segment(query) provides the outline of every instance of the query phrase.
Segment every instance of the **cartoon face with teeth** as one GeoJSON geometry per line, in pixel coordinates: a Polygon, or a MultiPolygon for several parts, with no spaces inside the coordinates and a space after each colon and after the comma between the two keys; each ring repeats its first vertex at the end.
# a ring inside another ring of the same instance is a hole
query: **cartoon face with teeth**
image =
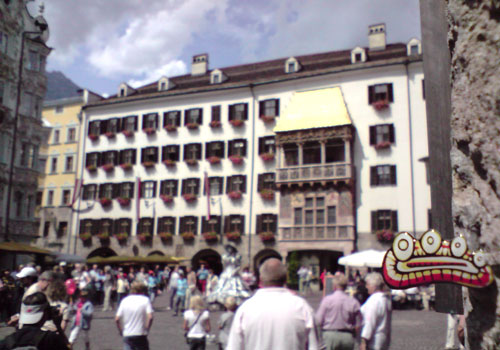
{"type": "Polygon", "coordinates": [[[464,237],[455,237],[451,242],[442,240],[441,236],[436,230],[431,230],[424,233],[420,240],[415,239],[411,234],[404,232],[397,235],[390,250],[385,255],[382,268],[385,282],[393,289],[404,289],[415,286],[438,282],[455,283],[470,287],[485,287],[493,281],[493,275],[491,267],[486,265],[485,258],[482,252],[471,252],[468,248],[464,237]]]}

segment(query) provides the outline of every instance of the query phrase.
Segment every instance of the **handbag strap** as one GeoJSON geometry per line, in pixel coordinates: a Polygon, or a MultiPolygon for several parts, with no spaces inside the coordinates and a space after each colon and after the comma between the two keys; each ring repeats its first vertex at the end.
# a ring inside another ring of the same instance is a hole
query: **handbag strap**
{"type": "Polygon", "coordinates": [[[189,327],[188,334],[191,331],[196,324],[200,318],[203,312],[200,312],[200,313],[193,324],[189,327]]]}

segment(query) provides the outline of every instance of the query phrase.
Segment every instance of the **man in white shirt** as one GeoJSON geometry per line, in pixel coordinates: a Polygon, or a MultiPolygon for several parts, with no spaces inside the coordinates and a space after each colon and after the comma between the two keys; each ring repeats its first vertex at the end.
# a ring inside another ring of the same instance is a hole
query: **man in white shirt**
{"type": "Polygon", "coordinates": [[[262,288],[240,306],[235,314],[229,336],[227,350],[319,350],[318,337],[315,329],[314,320],[314,312],[305,300],[284,287],[287,273],[286,268],[278,259],[270,258],[264,262],[260,269],[260,277],[262,288]]]}
{"type": "Polygon", "coordinates": [[[149,350],[149,345],[147,337],[153,321],[153,309],[150,300],[147,296],[147,286],[139,281],[133,281],[131,288],[131,294],[123,299],[118,309],[115,319],[116,324],[120,334],[123,338],[124,344],[124,350],[149,350]]]}
{"type": "Polygon", "coordinates": [[[169,310],[173,308],[174,301],[176,293],[177,293],[177,282],[179,278],[178,267],[176,265],[173,271],[170,276],[169,284],[168,289],[171,293],[169,307],[168,305],[167,310],[169,310]]]}

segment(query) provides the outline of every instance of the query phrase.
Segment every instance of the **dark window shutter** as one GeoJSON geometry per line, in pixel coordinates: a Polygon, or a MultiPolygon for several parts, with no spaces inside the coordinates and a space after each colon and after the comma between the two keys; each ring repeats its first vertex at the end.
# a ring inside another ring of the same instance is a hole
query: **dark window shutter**
{"type": "Polygon", "coordinates": [[[156,197],[157,189],[157,181],[154,181],[153,184],[153,193],[152,197],[154,198],[156,197]]]}
{"type": "Polygon", "coordinates": [[[393,232],[398,232],[398,218],[397,211],[392,211],[391,214],[392,228],[393,232]]]}
{"type": "Polygon", "coordinates": [[[114,199],[119,197],[120,195],[120,186],[123,184],[117,183],[116,183],[112,185],[113,187],[112,194],[112,198],[114,199]]]}
{"type": "Polygon", "coordinates": [[[395,184],[397,184],[396,167],[395,165],[394,165],[390,167],[391,180],[391,184],[397,185],[395,184]]]}
{"type": "Polygon", "coordinates": [[[220,149],[219,154],[221,158],[224,158],[225,154],[225,145],[224,141],[221,141],[220,144],[220,149]]]}
{"type": "Polygon", "coordinates": [[[243,120],[248,120],[248,103],[245,103],[244,106],[244,113],[243,120]]]}
{"type": "Polygon", "coordinates": [[[232,140],[228,141],[228,153],[227,151],[228,157],[229,157],[233,155],[233,146],[234,142],[235,141],[232,140]]]}
{"type": "Polygon", "coordinates": [[[275,116],[279,116],[280,108],[279,109],[280,105],[280,101],[281,100],[277,99],[275,101],[275,116]]]}
{"type": "Polygon", "coordinates": [[[96,153],[96,164],[98,167],[102,165],[103,163],[103,154],[101,153],[96,153]]]}
{"type": "Polygon", "coordinates": [[[212,142],[209,142],[205,144],[205,159],[208,159],[210,155],[210,152],[212,148],[212,142]]]}
{"type": "Polygon", "coordinates": [[[137,162],[137,151],[138,150],[134,149],[132,151],[132,164],[134,164],[134,166],[137,162]]]}
{"type": "Polygon", "coordinates": [[[207,224],[207,218],[206,216],[202,216],[202,233],[206,233],[208,229],[207,224]]]}
{"type": "Polygon", "coordinates": [[[246,193],[246,175],[243,175],[242,178],[242,193],[246,193]]]}
{"type": "Polygon", "coordinates": [[[378,184],[378,177],[377,168],[375,165],[374,167],[370,167],[370,185],[373,186],[377,186],[378,184]]]}
{"type": "Polygon", "coordinates": [[[264,153],[266,152],[264,152],[265,142],[265,138],[261,138],[263,137],[259,138],[258,153],[260,155],[264,153]]]}
{"type": "Polygon", "coordinates": [[[198,178],[196,179],[194,179],[196,184],[195,191],[197,196],[198,194],[199,196],[200,190],[200,179],[198,178]]]}
{"type": "Polygon", "coordinates": [[[376,126],[371,126],[369,127],[370,141],[370,145],[372,145],[376,144],[376,126]]]}
{"type": "Polygon", "coordinates": [[[154,147],[154,161],[157,162],[158,162],[159,156],[159,147],[154,147]]]}
{"type": "Polygon", "coordinates": [[[392,143],[396,142],[395,141],[395,129],[393,124],[390,124],[389,127],[389,141],[392,143]]]}
{"type": "Polygon", "coordinates": [[[256,224],[256,233],[258,234],[262,232],[263,232],[262,229],[262,215],[257,215],[256,224]]]}
{"type": "Polygon", "coordinates": [[[145,148],[141,149],[141,162],[142,164],[145,160],[145,149],[143,149],[145,148]]]}
{"type": "Polygon", "coordinates": [[[138,116],[134,116],[134,131],[137,131],[138,129],[138,116]]]}
{"type": "Polygon", "coordinates": [[[142,130],[144,130],[146,126],[146,121],[148,117],[148,114],[144,114],[142,117],[142,130]]]}
{"type": "Polygon", "coordinates": [[[371,211],[371,226],[372,232],[378,231],[377,230],[377,215],[377,211],[371,211]]]}
{"type": "Polygon", "coordinates": [[[119,151],[113,151],[114,155],[114,165],[118,165],[119,163],[119,151]]]}
{"type": "Polygon", "coordinates": [[[174,192],[173,196],[177,196],[178,192],[178,180],[174,180],[175,187],[174,188],[174,192]]]}
{"type": "Polygon", "coordinates": [[[183,154],[183,158],[184,156],[183,160],[186,160],[187,158],[188,151],[189,147],[189,145],[185,144],[184,147],[183,154]]]}
{"type": "Polygon", "coordinates": [[[277,233],[278,221],[278,215],[274,214],[273,216],[272,214],[273,219],[272,228],[272,232],[276,234],[277,233]]]}
{"type": "Polygon", "coordinates": [[[98,198],[104,198],[102,197],[104,194],[104,190],[105,184],[100,184],[99,187],[99,193],[98,198]]]}
{"type": "Polygon", "coordinates": [[[168,122],[167,119],[168,121],[167,114],[168,116],[167,112],[164,112],[163,115],[163,127],[167,126],[168,124],[168,122]]]}
{"type": "Polygon", "coordinates": [[[258,182],[257,191],[260,192],[262,190],[263,186],[264,174],[259,174],[258,177],[258,182]]]}
{"type": "Polygon", "coordinates": [[[120,225],[120,223],[121,219],[118,219],[114,220],[112,224],[112,228],[113,234],[118,233],[119,233],[120,225]]]}
{"type": "Polygon", "coordinates": [[[226,186],[226,193],[227,195],[230,191],[232,182],[232,177],[230,176],[227,177],[226,186]]]}
{"type": "Polygon", "coordinates": [[[368,89],[368,103],[371,104],[374,102],[374,86],[369,86],[368,89]]]}
{"type": "Polygon", "coordinates": [[[155,113],[155,129],[158,129],[159,124],[158,121],[158,113],[155,113]]]}
{"type": "Polygon", "coordinates": [[[180,223],[179,227],[180,233],[184,233],[185,231],[185,225],[186,217],[181,217],[180,219],[180,223]]]}
{"type": "Polygon", "coordinates": [[[201,126],[203,123],[203,110],[201,107],[199,110],[199,115],[198,122],[201,126]]]}
{"type": "Polygon", "coordinates": [[[117,132],[120,132],[124,130],[125,122],[125,118],[118,118],[117,123],[117,132]]]}
{"type": "Polygon", "coordinates": [[[89,154],[86,154],[85,161],[85,167],[89,166],[90,161],[89,160],[89,154]]]}
{"type": "Polygon", "coordinates": [[[218,194],[220,195],[224,194],[223,193],[224,177],[218,177],[219,181],[220,181],[219,192],[218,194]]]}
{"type": "Polygon", "coordinates": [[[184,195],[186,193],[186,189],[187,179],[183,179],[182,182],[181,195],[184,195]]]}
{"type": "Polygon", "coordinates": [[[188,123],[189,110],[185,110],[184,113],[184,125],[185,127],[188,123]]]}
{"type": "Polygon", "coordinates": [[[243,234],[245,233],[245,217],[244,215],[240,215],[241,224],[240,225],[240,233],[243,234]]]}
{"type": "Polygon", "coordinates": [[[135,183],[133,182],[128,183],[132,186],[130,186],[130,190],[129,197],[131,198],[135,197],[134,196],[135,183]]]}
{"type": "Polygon", "coordinates": [[[104,120],[100,121],[100,134],[105,134],[107,131],[107,126],[108,122],[107,120],[104,120]]]}
{"type": "Polygon", "coordinates": [[[197,152],[197,158],[195,159],[201,160],[202,150],[202,144],[200,143],[198,144],[196,144],[197,152]]]}
{"type": "Polygon", "coordinates": [[[119,151],[119,153],[118,160],[119,164],[123,164],[124,154],[126,151],[127,150],[123,150],[119,151]]]}
{"type": "Polygon", "coordinates": [[[234,111],[234,105],[229,105],[228,112],[228,121],[231,121],[233,119],[234,111]]]}
{"type": "Polygon", "coordinates": [[[161,149],[161,160],[163,161],[167,159],[167,146],[162,146],[161,149]]]}
{"type": "Polygon", "coordinates": [[[174,153],[172,158],[174,159],[172,160],[179,161],[180,157],[180,147],[181,146],[177,145],[172,146],[174,147],[174,153]]]}
{"type": "Polygon", "coordinates": [[[388,98],[389,102],[393,102],[394,101],[393,94],[393,84],[391,83],[389,84],[387,84],[388,96],[388,98]]]}
{"type": "Polygon", "coordinates": [[[230,216],[226,216],[224,219],[224,232],[227,233],[229,232],[230,226],[230,216]]]}
{"type": "Polygon", "coordinates": [[[265,102],[264,101],[260,101],[259,104],[259,116],[263,116],[264,114],[264,106],[265,102]]]}
{"type": "Polygon", "coordinates": [[[248,156],[247,155],[247,141],[245,140],[243,140],[243,150],[242,152],[244,157],[248,156]]]}

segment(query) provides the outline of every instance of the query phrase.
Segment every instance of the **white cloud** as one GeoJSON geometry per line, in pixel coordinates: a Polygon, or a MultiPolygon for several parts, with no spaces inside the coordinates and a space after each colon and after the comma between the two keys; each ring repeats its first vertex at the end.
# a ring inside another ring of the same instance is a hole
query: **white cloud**
{"type": "Polygon", "coordinates": [[[149,71],[145,74],[144,78],[139,80],[135,79],[128,80],[128,84],[133,87],[136,88],[143,86],[147,84],[155,81],[164,76],[168,77],[181,75],[187,73],[187,67],[184,62],[179,60],[175,60],[168,63],[154,70],[149,71]]]}

